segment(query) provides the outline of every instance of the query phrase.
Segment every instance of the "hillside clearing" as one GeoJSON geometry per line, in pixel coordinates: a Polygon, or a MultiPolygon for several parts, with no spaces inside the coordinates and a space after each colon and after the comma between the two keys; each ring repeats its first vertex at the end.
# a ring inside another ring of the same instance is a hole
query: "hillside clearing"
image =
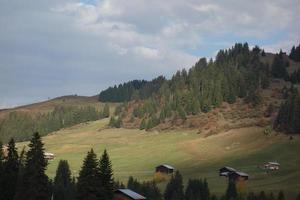
{"type": "MultiPolygon", "coordinates": [[[[47,172],[51,178],[54,176],[58,161],[65,158],[69,161],[73,174],[77,176],[86,152],[92,147],[99,156],[105,148],[108,150],[112,161],[114,171],[115,179],[126,182],[127,178],[132,175],[140,180],[152,180],[155,166],[165,163],[172,165],[181,171],[185,179],[199,177],[207,178],[213,193],[221,194],[225,191],[227,180],[218,176],[218,169],[225,165],[231,166],[249,173],[248,189],[256,191],[263,190],[268,191],[270,190],[277,191],[281,188],[293,196],[299,191],[300,185],[300,173],[298,169],[300,159],[297,155],[300,149],[300,138],[296,136],[291,141],[287,136],[280,134],[274,134],[266,137],[263,133],[263,128],[253,127],[236,129],[214,135],[207,137],[197,134],[197,130],[194,130],[158,132],[154,131],[150,132],[141,131],[136,129],[103,129],[109,121],[106,119],[78,125],[77,126],[59,131],[43,138],[45,145],[46,151],[55,154],[55,160],[50,162],[47,172]],[[267,174],[256,166],[268,161],[277,161],[282,164],[281,169],[277,172],[267,174]]],[[[27,143],[18,143],[19,148],[27,143]]],[[[160,185],[164,187],[164,183],[160,185]]]]}

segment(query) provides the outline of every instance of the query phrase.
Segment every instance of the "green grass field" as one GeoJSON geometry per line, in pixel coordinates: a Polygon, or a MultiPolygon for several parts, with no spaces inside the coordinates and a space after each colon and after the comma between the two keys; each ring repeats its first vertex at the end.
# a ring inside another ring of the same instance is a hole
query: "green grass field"
{"type": "MultiPolygon", "coordinates": [[[[262,128],[253,127],[231,130],[227,132],[207,137],[201,135],[192,130],[160,132],[148,132],[131,129],[103,129],[108,122],[108,119],[106,119],[75,126],[70,128],[59,131],[43,138],[47,152],[55,153],[56,159],[50,162],[47,173],[51,177],[53,177],[59,160],[64,159],[68,160],[72,169],[73,175],[77,176],[81,166],[83,159],[90,148],[94,148],[99,158],[105,148],[107,149],[111,158],[114,171],[115,179],[126,182],[127,178],[132,175],[140,180],[152,180],[155,166],[161,164],[168,164],[172,165],[182,173],[186,182],[188,178],[207,178],[212,193],[223,194],[226,188],[227,180],[223,177],[218,177],[218,169],[223,166],[230,166],[243,171],[249,174],[250,178],[247,184],[248,191],[258,191],[262,190],[278,192],[282,188],[285,192],[287,197],[294,198],[300,191],[300,172],[299,168],[300,160],[299,154],[300,150],[300,137],[295,137],[290,141],[288,136],[280,134],[274,134],[270,136],[264,136],[262,128]],[[278,172],[266,173],[257,167],[267,161],[277,161],[282,165],[278,172]]],[[[19,148],[27,143],[18,143],[19,148]]],[[[164,183],[159,186],[165,187],[164,183]]]]}

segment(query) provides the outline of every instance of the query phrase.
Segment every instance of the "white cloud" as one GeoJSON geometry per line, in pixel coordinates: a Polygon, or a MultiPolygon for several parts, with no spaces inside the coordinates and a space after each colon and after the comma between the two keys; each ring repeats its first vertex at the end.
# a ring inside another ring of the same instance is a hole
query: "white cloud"
{"type": "Polygon", "coordinates": [[[141,47],[135,47],[134,49],[134,53],[147,59],[161,59],[162,57],[163,56],[159,54],[161,53],[156,49],[145,47],[139,46],[141,47]]]}
{"type": "Polygon", "coordinates": [[[179,68],[192,66],[200,56],[213,56],[218,49],[230,47],[235,42],[244,42],[249,39],[254,44],[262,44],[266,50],[276,51],[281,48],[288,50],[290,45],[298,44],[300,40],[300,25],[297,20],[300,7],[299,0],[260,0],[246,1],[230,0],[226,1],[206,0],[103,0],[90,4],[77,0],[45,0],[41,1],[31,0],[22,1],[14,0],[1,2],[0,13],[0,92],[6,96],[0,98],[0,103],[10,101],[16,104],[27,101],[67,94],[87,94],[92,95],[110,85],[137,78],[151,79],[157,75],[163,74],[169,76],[179,68]]]}

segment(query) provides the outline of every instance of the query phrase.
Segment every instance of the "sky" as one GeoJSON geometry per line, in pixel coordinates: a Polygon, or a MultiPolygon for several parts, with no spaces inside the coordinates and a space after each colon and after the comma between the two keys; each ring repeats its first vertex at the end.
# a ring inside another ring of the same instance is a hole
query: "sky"
{"type": "Polygon", "coordinates": [[[280,48],[289,53],[292,46],[300,44],[300,25],[299,20],[300,0],[164,0],[27,0],[0,0],[0,108],[12,107],[45,100],[59,96],[75,94],[91,96],[110,86],[134,79],[143,79],[150,80],[159,75],[169,77],[179,69],[191,67],[201,57],[214,57],[219,49],[229,48],[237,42],[248,42],[249,46],[258,45],[270,52],[278,52],[280,48]]]}

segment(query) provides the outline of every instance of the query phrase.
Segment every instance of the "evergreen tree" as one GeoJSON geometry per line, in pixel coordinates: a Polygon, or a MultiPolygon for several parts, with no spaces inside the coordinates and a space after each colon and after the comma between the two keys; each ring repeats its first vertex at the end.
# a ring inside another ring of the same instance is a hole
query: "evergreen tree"
{"type": "Polygon", "coordinates": [[[29,150],[26,155],[26,162],[24,172],[23,183],[23,187],[22,194],[16,195],[22,197],[27,200],[49,200],[51,196],[50,191],[48,178],[45,172],[48,163],[44,156],[44,145],[42,141],[40,136],[38,132],[34,133],[29,145],[29,150]]]}
{"type": "Polygon", "coordinates": [[[18,178],[16,188],[16,193],[14,197],[14,200],[23,200],[23,195],[25,192],[24,178],[25,169],[26,161],[26,155],[25,148],[24,146],[20,154],[18,164],[19,165],[18,178]]]}
{"type": "Polygon", "coordinates": [[[287,67],[283,57],[282,54],[283,53],[278,53],[280,54],[276,54],[273,61],[271,68],[272,70],[272,74],[274,78],[286,78],[288,75],[286,68],[287,67]]]}
{"type": "MultiPolygon", "coordinates": [[[[4,171],[4,164],[5,158],[3,150],[3,145],[1,141],[0,142],[0,188],[4,188],[5,186],[5,181],[4,179],[5,177],[4,174],[5,176],[4,171]]],[[[0,199],[5,199],[4,192],[0,192],[0,199]]]]}
{"type": "Polygon", "coordinates": [[[175,176],[172,176],[171,180],[169,182],[166,187],[166,189],[164,195],[165,200],[184,200],[183,183],[181,173],[180,175],[179,171],[176,171],[175,176]]]}
{"type": "Polygon", "coordinates": [[[114,184],[112,167],[111,162],[109,158],[109,156],[106,150],[105,149],[101,157],[99,164],[100,175],[101,185],[103,188],[103,194],[102,192],[103,197],[101,199],[107,200],[111,200],[113,198],[113,194],[114,184]]]}
{"type": "Polygon", "coordinates": [[[65,160],[60,160],[56,171],[56,175],[54,179],[53,192],[53,200],[74,200],[75,197],[74,192],[74,186],[72,182],[71,175],[71,173],[68,162],[65,160]]]}
{"type": "Polygon", "coordinates": [[[281,191],[278,193],[278,197],[277,200],[285,200],[285,197],[283,191],[281,191]]]}
{"type": "Polygon", "coordinates": [[[140,125],[140,130],[142,130],[146,129],[146,122],[145,118],[143,118],[140,125]]]}
{"type": "Polygon", "coordinates": [[[103,191],[102,190],[101,184],[99,176],[99,170],[97,162],[96,155],[93,150],[92,148],[87,154],[87,155],[83,162],[83,165],[79,173],[79,175],[77,185],[77,199],[80,200],[98,200],[103,191]]]}
{"type": "Polygon", "coordinates": [[[108,118],[110,114],[110,111],[108,103],[107,105],[106,103],[103,109],[102,115],[104,118],[108,118]]]}
{"type": "Polygon", "coordinates": [[[233,180],[229,180],[227,189],[226,194],[226,200],[233,200],[237,198],[237,194],[236,185],[234,181],[233,180]]]}
{"type": "Polygon", "coordinates": [[[16,148],[14,139],[11,139],[8,144],[8,147],[7,152],[8,152],[7,156],[6,161],[4,164],[4,180],[5,184],[3,188],[5,199],[9,200],[13,200],[14,196],[15,196],[17,181],[18,178],[19,164],[17,148],[16,148]]]}

